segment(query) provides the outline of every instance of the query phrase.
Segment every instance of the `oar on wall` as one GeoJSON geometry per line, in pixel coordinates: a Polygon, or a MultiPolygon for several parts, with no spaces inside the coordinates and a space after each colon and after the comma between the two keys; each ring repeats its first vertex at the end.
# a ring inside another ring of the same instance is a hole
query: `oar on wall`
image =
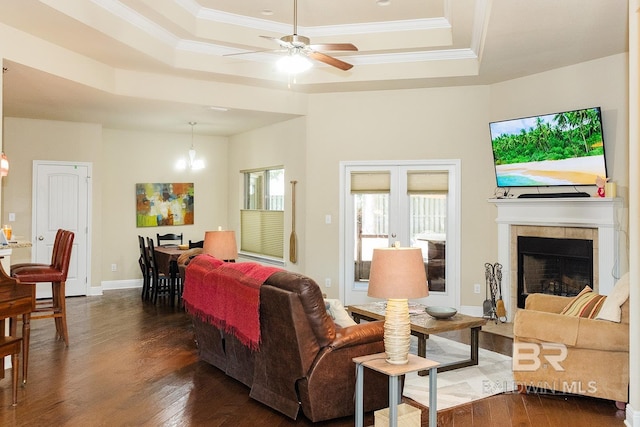
{"type": "Polygon", "coordinates": [[[295,181],[291,181],[292,187],[292,229],[290,237],[290,252],[289,256],[290,262],[295,263],[297,262],[297,237],[295,229],[295,210],[296,212],[295,203],[295,186],[297,181],[293,180],[295,181]]]}

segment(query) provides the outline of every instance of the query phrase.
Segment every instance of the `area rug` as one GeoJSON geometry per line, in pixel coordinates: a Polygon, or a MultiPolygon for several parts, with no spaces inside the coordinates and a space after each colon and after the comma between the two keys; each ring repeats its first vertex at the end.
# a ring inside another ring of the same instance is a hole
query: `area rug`
{"type": "MultiPolygon", "coordinates": [[[[510,392],[516,389],[513,378],[511,357],[483,349],[479,349],[479,365],[438,373],[437,378],[437,410],[449,408],[505,392],[510,392]]],[[[458,360],[469,359],[470,346],[437,336],[430,335],[427,344],[427,358],[442,363],[447,363],[458,360]]],[[[429,400],[429,377],[411,373],[406,376],[403,395],[427,407],[429,400]]]]}

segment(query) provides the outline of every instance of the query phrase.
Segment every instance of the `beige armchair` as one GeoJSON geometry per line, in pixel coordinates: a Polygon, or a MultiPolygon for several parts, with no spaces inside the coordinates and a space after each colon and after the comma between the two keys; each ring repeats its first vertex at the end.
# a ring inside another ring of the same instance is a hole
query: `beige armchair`
{"type": "Polygon", "coordinates": [[[572,298],[541,294],[532,294],[527,297],[525,309],[517,312],[514,319],[514,380],[521,389],[525,386],[530,390],[552,390],[558,392],[584,395],[622,402],[628,401],[629,370],[629,305],[628,296],[620,308],[620,322],[571,316],[559,314],[572,298]],[[553,343],[563,345],[554,347],[553,343]]]}

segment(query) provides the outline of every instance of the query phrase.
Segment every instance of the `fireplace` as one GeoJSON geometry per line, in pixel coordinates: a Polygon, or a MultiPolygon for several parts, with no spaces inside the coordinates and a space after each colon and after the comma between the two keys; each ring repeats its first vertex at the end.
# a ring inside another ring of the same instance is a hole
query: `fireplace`
{"type": "MultiPolygon", "coordinates": [[[[505,303],[508,321],[512,320],[519,307],[517,284],[519,274],[517,248],[517,241],[519,236],[561,239],[576,239],[592,241],[592,289],[601,294],[608,295],[621,271],[628,269],[625,261],[619,256],[622,243],[620,242],[618,224],[625,212],[621,199],[591,197],[587,198],[492,199],[489,201],[497,206],[498,244],[498,260],[503,266],[502,298],[505,303]]],[[[482,307],[477,310],[481,313],[482,307]]]]}
{"type": "Polygon", "coordinates": [[[517,272],[517,308],[524,308],[525,301],[528,295],[534,293],[541,293],[564,296],[575,296],[587,285],[593,287],[593,240],[521,236],[517,236],[517,255],[518,259],[517,272]]]}

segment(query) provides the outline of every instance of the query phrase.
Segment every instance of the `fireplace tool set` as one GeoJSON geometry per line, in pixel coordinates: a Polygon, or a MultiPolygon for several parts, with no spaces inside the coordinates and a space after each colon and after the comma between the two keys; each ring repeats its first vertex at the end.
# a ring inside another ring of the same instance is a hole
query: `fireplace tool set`
{"type": "Polygon", "coordinates": [[[483,303],[483,317],[493,320],[497,323],[507,321],[505,305],[501,294],[502,272],[502,265],[498,263],[493,264],[489,263],[485,263],[486,297],[485,301],[483,303]],[[491,297],[489,299],[489,292],[491,297]]]}

